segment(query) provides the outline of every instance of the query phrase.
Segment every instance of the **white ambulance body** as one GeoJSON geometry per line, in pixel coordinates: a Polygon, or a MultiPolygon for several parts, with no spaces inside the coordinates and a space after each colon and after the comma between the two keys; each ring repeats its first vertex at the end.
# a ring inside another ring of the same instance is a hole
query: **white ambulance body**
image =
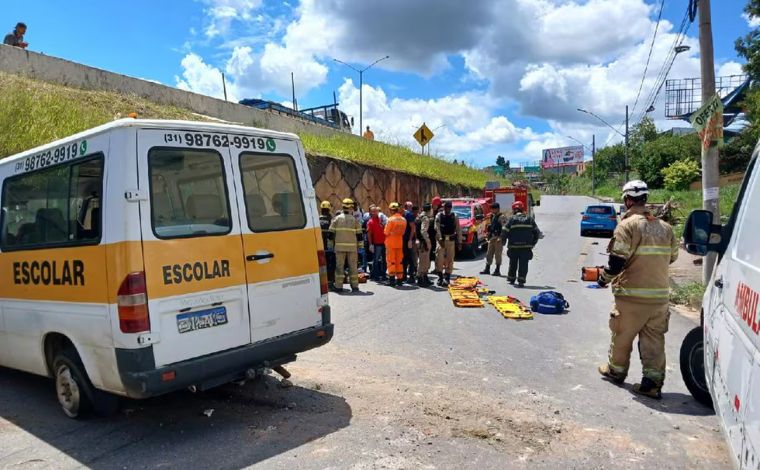
{"type": "Polygon", "coordinates": [[[116,395],[144,398],[187,387],[206,388],[242,378],[261,367],[272,367],[295,360],[295,354],[324,344],[332,338],[324,257],[315,198],[302,145],[297,136],[239,126],[192,122],[125,119],[1,160],[2,204],[0,243],[0,365],[54,378],[60,403],[67,414],[75,418],[89,407],[101,411],[110,407],[116,395]]]}
{"type": "Polygon", "coordinates": [[[701,325],[688,334],[681,348],[681,369],[688,388],[699,401],[713,406],[720,419],[736,468],[760,468],[760,394],[752,392],[760,389],[760,225],[760,166],[758,162],[759,146],[754,153],[733,211],[727,224],[723,226],[712,225],[712,213],[705,211],[694,211],[687,222],[684,233],[686,249],[693,254],[704,255],[709,251],[718,252],[718,259],[704,296],[701,325]]]}

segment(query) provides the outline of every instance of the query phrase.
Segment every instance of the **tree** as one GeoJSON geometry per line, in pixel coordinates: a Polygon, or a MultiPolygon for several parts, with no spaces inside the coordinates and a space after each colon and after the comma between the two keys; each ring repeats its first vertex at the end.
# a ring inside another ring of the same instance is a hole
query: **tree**
{"type": "MultiPolygon", "coordinates": [[[[756,28],[745,36],[737,39],[735,43],[735,48],[738,54],[746,60],[746,64],[743,67],[745,72],[754,80],[760,79],[760,30],[756,28]]],[[[760,0],[749,0],[743,11],[750,17],[760,17],[760,0]]]]}
{"type": "Polygon", "coordinates": [[[662,170],[677,161],[682,160],[700,161],[701,149],[699,138],[695,133],[683,136],[665,135],[646,143],[640,148],[641,155],[633,163],[633,168],[639,173],[639,178],[646,181],[650,188],[663,188],[664,180],[662,170]]]}
{"type": "Polygon", "coordinates": [[[504,157],[500,155],[499,155],[496,160],[496,165],[502,167],[502,168],[506,166],[506,161],[504,157]]]}

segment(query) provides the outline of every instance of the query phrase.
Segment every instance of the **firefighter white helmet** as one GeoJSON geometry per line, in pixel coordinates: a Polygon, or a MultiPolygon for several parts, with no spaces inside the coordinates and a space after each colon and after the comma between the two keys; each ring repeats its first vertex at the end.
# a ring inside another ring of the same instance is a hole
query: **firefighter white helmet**
{"type": "Polygon", "coordinates": [[[638,180],[633,180],[626,183],[623,188],[622,195],[623,198],[627,197],[631,197],[635,198],[647,195],[649,194],[648,186],[644,181],[638,180]]]}

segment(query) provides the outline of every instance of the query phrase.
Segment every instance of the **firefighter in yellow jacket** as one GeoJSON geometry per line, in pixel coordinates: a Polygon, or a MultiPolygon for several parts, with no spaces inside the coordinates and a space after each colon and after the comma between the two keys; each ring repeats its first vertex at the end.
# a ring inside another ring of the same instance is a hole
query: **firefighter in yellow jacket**
{"type": "Polygon", "coordinates": [[[342,200],[342,213],[336,216],[332,221],[328,230],[334,235],[334,248],[336,257],[335,292],[342,292],[345,273],[345,263],[348,262],[351,289],[353,293],[359,291],[358,268],[358,248],[363,245],[363,235],[361,226],[357,219],[353,216],[354,203],[352,199],[348,198],[342,200]]]}
{"type": "Polygon", "coordinates": [[[611,283],[616,304],[609,321],[611,336],[608,363],[599,367],[599,372],[605,377],[620,385],[627,377],[633,343],[638,335],[643,372],[643,380],[632,387],[634,392],[656,399],[660,399],[666,371],[665,338],[669,321],[669,265],[676,260],[678,253],[678,244],[670,225],[650,214],[646,208],[648,186],[642,181],[630,181],[623,187],[623,200],[627,210],[623,219],[616,229],[609,246],[609,260],[598,281],[600,286],[605,287],[611,283]]]}

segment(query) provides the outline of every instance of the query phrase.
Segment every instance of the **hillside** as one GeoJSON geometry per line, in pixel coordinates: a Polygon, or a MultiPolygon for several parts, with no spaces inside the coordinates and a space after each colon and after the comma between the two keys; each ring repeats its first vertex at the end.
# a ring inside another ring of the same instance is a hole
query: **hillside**
{"type": "MultiPolygon", "coordinates": [[[[0,72],[0,139],[0,158],[88,129],[134,112],[142,118],[157,119],[211,120],[181,108],[160,105],[138,97],[110,92],[81,90],[0,72]]],[[[301,135],[307,153],[335,158],[430,178],[453,184],[475,187],[481,187],[494,176],[478,170],[455,164],[434,157],[418,154],[405,147],[369,141],[347,135],[328,137],[301,135]]]]}

